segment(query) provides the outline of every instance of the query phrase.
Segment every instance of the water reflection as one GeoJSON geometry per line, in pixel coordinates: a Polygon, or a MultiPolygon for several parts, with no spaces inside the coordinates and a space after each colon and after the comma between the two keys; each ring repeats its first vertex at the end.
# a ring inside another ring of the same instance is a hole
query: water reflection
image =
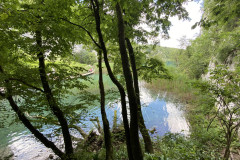
{"type": "Polygon", "coordinates": [[[166,104],[166,102],[157,98],[158,99],[156,99],[150,103],[149,103],[147,107],[142,107],[142,111],[145,122],[147,128],[151,130],[155,130],[153,134],[151,134],[155,136],[157,135],[161,136],[168,132],[169,131],[169,127],[167,122],[167,118],[169,114],[167,111],[166,104]]]}
{"type": "MultiPolygon", "coordinates": [[[[184,116],[184,112],[180,110],[182,106],[165,100],[165,99],[159,97],[165,97],[158,94],[151,94],[150,90],[144,87],[143,82],[140,85],[142,109],[143,116],[145,120],[146,127],[152,131],[151,136],[154,137],[158,136],[162,136],[167,132],[188,134],[189,128],[186,120],[184,116]]],[[[18,160],[36,160],[45,159],[53,152],[45,147],[32,136],[28,130],[21,124],[14,124],[9,127],[0,128],[0,151],[6,152],[5,150],[9,151],[9,155],[15,153],[12,155],[13,159],[18,160]]],[[[113,124],[114,115],[114,111],[117,110],[118,124],[122,124],[121,111],[121,104],[118,100],[114,102],[111,102],[106,105],[107,110],[106,111],[111,128],[113,124]]],[[[85,118],[85,131],[87,132],[93,128],[94,126],[90,119],[94,117],[98,117],[101,121],[101,117],[100,106],[92,107],[91,111],[90,109],[91,116],[85,118]]],[[[44,133],[47,134],[53,131],[51,126],[44,126],[44,133]]]]}
{"type": "MultiPolygon", "coordinates": [[[[189,131],[189,127],[187,122],[184,116],[184,112],[180,109],[182,108],[181,104],[176,104],[171,102],[165,101],[165,99],[159,97],[163,97],[165,96],[155,95],[151,95],[150,91],[146,88],[144,87],[143,82],[140,85],[142,112],[145,122],[146,127],[151,131],[151,135],[152,137],[161,136],[168,132],[177,133],[181,133],[185,135],[187,135],[189,131]]],[[[111,127],[113,124],[114,114],[114,110],[117,110],[118,123],[122,123],[121,108],[121,104],[120,102],[112,103],[112,102],[107,105],[106,106],[107,110],[106,110],[108,118],[111,127]]],[[[97,116],[100,120],[101,119],[101,115],[99,106],[94,108],[91,111],[96,118],[97,116]]],[[[89,126],[94,127],[94,125],[87,119],[85,123],[89,126]]],[[[129,114],[129,109],[128,112],[129,114]]]]}
{"type": "Polygon", "coordinates": [[[145,123],[148,129],[153,129],[157,131],[152,135],[155,136],[162,136],[166,133],[168,132],[175,133],[181,133],[185,135],[189,135],[189,126],[184,116],[184,112],[181,110],[184,106],[181,105],[183,104],[175,103],[171,102],[171,99],[166,100],[166,94],[161,92],[156,94],[156,92],[150,92],[152,91],[146,88],[145,87],[145,82],[141,82],[140,85],[141,97],[142,105],[146,107],[142,107],[143,116],[145,120],[145,123]]]}

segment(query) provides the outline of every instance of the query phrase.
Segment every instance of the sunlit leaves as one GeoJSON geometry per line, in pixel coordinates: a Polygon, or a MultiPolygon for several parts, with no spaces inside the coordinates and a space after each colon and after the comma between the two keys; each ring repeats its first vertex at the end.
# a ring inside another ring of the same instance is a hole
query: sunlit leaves
{"type": "Polygon", "coordinates": [[[170,79],[172,78],[169,74],[167,69],[165,67],[163,62],[157,59],[151,58],[149,59],[147,59],[145,63],[137,70],[139,70],[139,74],[145,81],[149,82],[153,79],[159,78],[170,79]]]}

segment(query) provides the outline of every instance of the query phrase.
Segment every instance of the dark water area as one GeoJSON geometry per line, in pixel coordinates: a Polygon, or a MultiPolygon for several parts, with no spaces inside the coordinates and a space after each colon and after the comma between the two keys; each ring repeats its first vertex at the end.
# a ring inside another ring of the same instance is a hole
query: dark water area
{"type": "MultiPolygon", "coordinates": [[[[7,158],[5,159],[24,160],[43,160],[48,158],[49,154],[52,154],[52,150],[48,149],[35,139],[33,135],[19,122],[15,122],[14,119],[16,118],[14,113],[10,110],[1,110],[0,127],[0,159],[7,158]],[[13,123],[10,126],[10,122],[13,123]]],[[[181,133],[187,135],[189,131],[189,127],[187,122],[184,116],[184,112],[180,108],[185,107],[180,104],[177,104],[159,97],[164,97],[163,95],[157,94],[152,95],[150,90],[144,87],[144,82],[141,82],[140,85],[141,99],[142,107],[142,111],[146,126],[150,130],[154,130],[153,135],[151,132],[151,136],[153,137],[163,136],[166,132],[177,133],[181,133]]],[[[106,111],[111,128],[113,124],[114,114],[115,109],[117,112],[117,120],[118,124],[122,124],[121,109],[121,102],[117,99],[113,101],[109,101],[106,105],[106,111]]],[[[80,126],[87,132],[94,128],[94,124],[90,119],[94,117],[99,117],[100,122],[101,120],[100,107],[97,105],[92,107],[88,112],[92,115],[88,117],[82,123],[86,125],[80,126]]],[[[53,128],[50,126],[45,125],[42,129],[44,134],[47,135],[52,132],[53,128]]],[[[1,101],[0,106],[1,108],[9,104],[5,101],[1,101]]],[[[58,139],[51,139],[56,142],[60,145],[63,143],[60,137],[59,141],[58,139]]]]}

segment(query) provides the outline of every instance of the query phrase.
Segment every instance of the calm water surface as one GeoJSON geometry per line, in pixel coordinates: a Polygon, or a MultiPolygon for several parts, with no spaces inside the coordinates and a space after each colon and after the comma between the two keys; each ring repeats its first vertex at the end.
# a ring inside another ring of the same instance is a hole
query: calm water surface
{"type": "MultiPolygon", "coordinates": [[[[12,157],[7,159],[22,160],[40,160],[47,159],[50,153],[52,155],[52,150],[48,149],[35,139],[33,135],[20,123],[15,122],[10,125],[15,116],[13,112],[0,109],[1,115],[0,118],[0,160],[7,156],[12,157]]],[[[158,94],[152,95],[150,91],[144,87],[144,82],[141,82],[140,86],[141,96],[142,110],[143,116],[145,120],[146,127],[151,130],[153,129],[156,130],[155,133],[151,134],[152,137],[161,136],[168,132],[175,133],[181,133],[187,135],[189,130],[188,124],[184,116],[184,112],[180,109],[183,107],[181,104],[177,104],[165,100],[162,95],[158,94]]],[[[118,123],[122,123],[121,112],[121,106],[120,102],[116,101],[115,102],[111,102],[106,105],[107,110],[106,110],[111,127],[112,126],[114,111],[117,110],[118,119],[118,123]]],[[[94,127],[93,123],[89,120],[93,117],[97,117],[101,120],[100,110],[99,106],[91,108],[90,112],[93,115],[87,118],[86,117],[84,130],[88,131],[94,127]]],[[[51,132],[51,126],[44,126],[44,133],[47,134],[51,132]]],[[[5,100],[0,103],[0,108],[4,105],[9,105],[5,100]]],[[[57,142],[60,146],[61,140],[57,142]]]]}

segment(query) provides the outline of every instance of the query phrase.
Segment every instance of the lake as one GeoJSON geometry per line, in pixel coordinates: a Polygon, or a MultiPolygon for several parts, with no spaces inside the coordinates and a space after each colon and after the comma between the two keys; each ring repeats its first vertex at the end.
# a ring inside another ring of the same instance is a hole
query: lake
{"type": "MultiPolygon", "coordinates": [[[[3,157],[9,157],[6,159],[23,160],[42,160],[48,158],[49,154],[53,154],[51,150],[52,149],[48,149],[35,139],[33,135],[19,122],[12,120],[15,118],[15,114],[8,107],[6,110],[4,106],[8,106],[8,101],[1,101],[0,106],[0,148],[0,159],[3,159],[3,157]]],[[[171,100],[164,98],[164,94],[159,91],[159,93],[152,94],[151,90],[145,87],[145,82],[140,82],[141,101],[142,105],[142,111],[146,126],[150,130],[154,129],[156,131],[150,136],[154,137],[161,136],[168,132],[175,133],[181,133],[185,135],[189,134],[189,127],[182,110],[184,106],[178,103],[171,102],[171,100]]],[[[113,125],[114,111],[117,110],[118,124],[122,124],[121,111],[121,106],[120,102],[117,97],[117,99],[108,102],[106,106],[106,110],[109,122],[111,127],[113,125]]],[[[90,120],[90,118],[95,117],[99,117],[99,120],[101,120],[100,108],[98,105],[90,107],[89,113],[92,115],[88,117],[82,122],[86,125],[82,126],[85,131],[88,131],[94,127],[93,123],[90,120]]],[[[51,132],[53,126],[44,126],[43,129],[46,135],[51,132]]],[[[105,76],[105,86],[107,85],[109,86],[105,88],[111,88],[112,84],[111,85],[108,76],[105,76]]],[[[97,75],[93,75],[94,80],[97,80],[97,75]]],[[[62,143],[60,138],[58,142],[59,146],[62,143]]]]}

